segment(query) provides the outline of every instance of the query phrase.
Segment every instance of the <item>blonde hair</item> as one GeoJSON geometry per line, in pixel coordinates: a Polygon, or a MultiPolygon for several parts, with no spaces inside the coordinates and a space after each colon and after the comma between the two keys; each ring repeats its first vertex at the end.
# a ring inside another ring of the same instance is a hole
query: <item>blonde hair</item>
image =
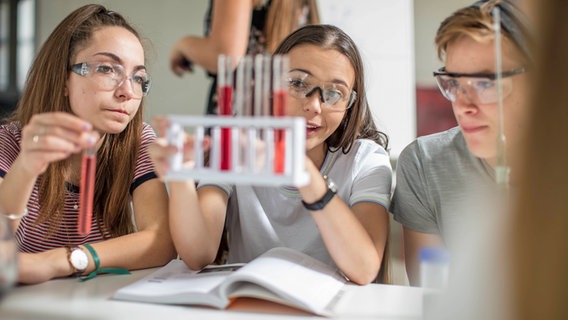
{"type": "Polygon", "coordinates": [[[444,60],[447,47],[452,43],[464,37],[468,37],[476,41],[481,43],[493,40],[495,32],[493,24],[493,18],[491,13],[494,8],[498,7],[502,13],[501,28],[504,41],[512,43],[516,53],[518,52],[520,58],[524,63],[528,63],[532,60],[530,50],[531,38],[523,15],[514,3],[510,0],[486,0],[484,1],[479,1],[470,6],[458,10],[442,22],[437,31],[435,42],[439,59],[444,60]]]}
{"type": "Polygon", "coordinates": [[[268,13],[265,26],[266,48],[269,53],[273,53],[276,48],[282,40],[292,32],[302,26],[299,23],[299,19],[306,9],[307,13],[305,24],[309,25],[310,24],[319,24],[320,22],[318,9],[316,0],[272,0],[268,13]]]}

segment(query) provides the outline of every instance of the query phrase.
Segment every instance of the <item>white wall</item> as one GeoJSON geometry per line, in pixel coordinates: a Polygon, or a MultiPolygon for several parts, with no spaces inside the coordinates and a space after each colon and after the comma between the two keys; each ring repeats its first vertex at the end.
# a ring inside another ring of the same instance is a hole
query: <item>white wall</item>
{"type": "Polygon", "coordinates": [[[356,0],[352,1],[336,0],[320,0],[319,4],[323,23],[327,23],[337,25],[353,38],[361,52],[365,63],[366,81],[369,102],[376,121],[380,129],[389,135],[391,152],[391,156],[396,157],[404,147],[416,137],[415,88],[414,77],[413,5],[412,0],[356,0]]]}
{"type": "Polygon", "coordinates": [[[462,7],[472,4],[475,0],[414,0],[414,23],[415,45],[416,58],[415,62],[416,80],[416,85],[421,86],[436,86],[432,72],[443,65],[439,60],[435,49],[434,40],[436,32],[440,23],[447,17],[456,10],[462,7]]]}

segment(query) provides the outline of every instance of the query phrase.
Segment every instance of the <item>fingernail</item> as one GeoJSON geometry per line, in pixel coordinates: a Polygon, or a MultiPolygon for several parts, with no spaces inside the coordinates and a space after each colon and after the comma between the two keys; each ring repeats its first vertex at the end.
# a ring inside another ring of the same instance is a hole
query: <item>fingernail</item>
{"type": "Polygon", "coordinates": [[[89,145],[93,145],[95,144],[97,140],[94,136],[90,136],[87,140],[87,141],[89,145]]]}
{"type": "Polygon", "coordinates": [[[83,130],[86,131],[90,130],[92,129],[92,125],[90,123],[86,122],[84,122],[83,126],[83,130]]]}

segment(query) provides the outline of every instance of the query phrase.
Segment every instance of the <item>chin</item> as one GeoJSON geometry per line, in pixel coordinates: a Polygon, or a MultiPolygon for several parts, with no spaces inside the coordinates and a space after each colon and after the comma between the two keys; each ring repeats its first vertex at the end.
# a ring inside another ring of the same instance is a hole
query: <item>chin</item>
{"type": "Polygon", "coordinates": [[[487,145],[472,143],[467,143],[469,151],[475,156],[479,158],[486,159],[494,158],[496,155],[496,150],[497,146],[494,143],[490,145],[492,146],[487,145]]]}
{"type": "Polygon", "coordinates": [[[101,126],[101,131],[106,133],[109,134],[118,134],[125,130],[127,124],[115,124],[111,125],[101,126]]]}

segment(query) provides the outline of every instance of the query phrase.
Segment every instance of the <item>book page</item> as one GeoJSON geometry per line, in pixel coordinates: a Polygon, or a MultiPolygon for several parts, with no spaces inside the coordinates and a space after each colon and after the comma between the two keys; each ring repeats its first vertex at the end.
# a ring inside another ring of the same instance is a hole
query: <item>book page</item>
{"type": "Polygon", "coordinates": [[[230,276],[226,280],[220,287],[221,295],[231,298],[251,295],[256,298],[264,298],[271,301],[286,301],[285,304],[292,305],[317,314],[328,315],[328,308],[330,303],[343,287],[346,281],[338,272],[322,262],[304,254],[288,248],[274,248],[252,261],[230,276]],[[264,290],[252,290],[251,284],[255,284],[264,288],[264,290]],[[278,297],[270,297],[271,293],[278,297]]]}
{"type": "Polygon", "coordinates": [[[175,259],[160,269],[140,280],[118,290],[113,297],[114,299],[156,303],[173,304],[204,305],[219,308],[224,308],[229,304],[227,300],[220,297],[217,292],[218,287],[237,266],[233,265],[213,266],[207,267],[200,271],[196,271],[189,269],[183,261],[175,259]]]}

